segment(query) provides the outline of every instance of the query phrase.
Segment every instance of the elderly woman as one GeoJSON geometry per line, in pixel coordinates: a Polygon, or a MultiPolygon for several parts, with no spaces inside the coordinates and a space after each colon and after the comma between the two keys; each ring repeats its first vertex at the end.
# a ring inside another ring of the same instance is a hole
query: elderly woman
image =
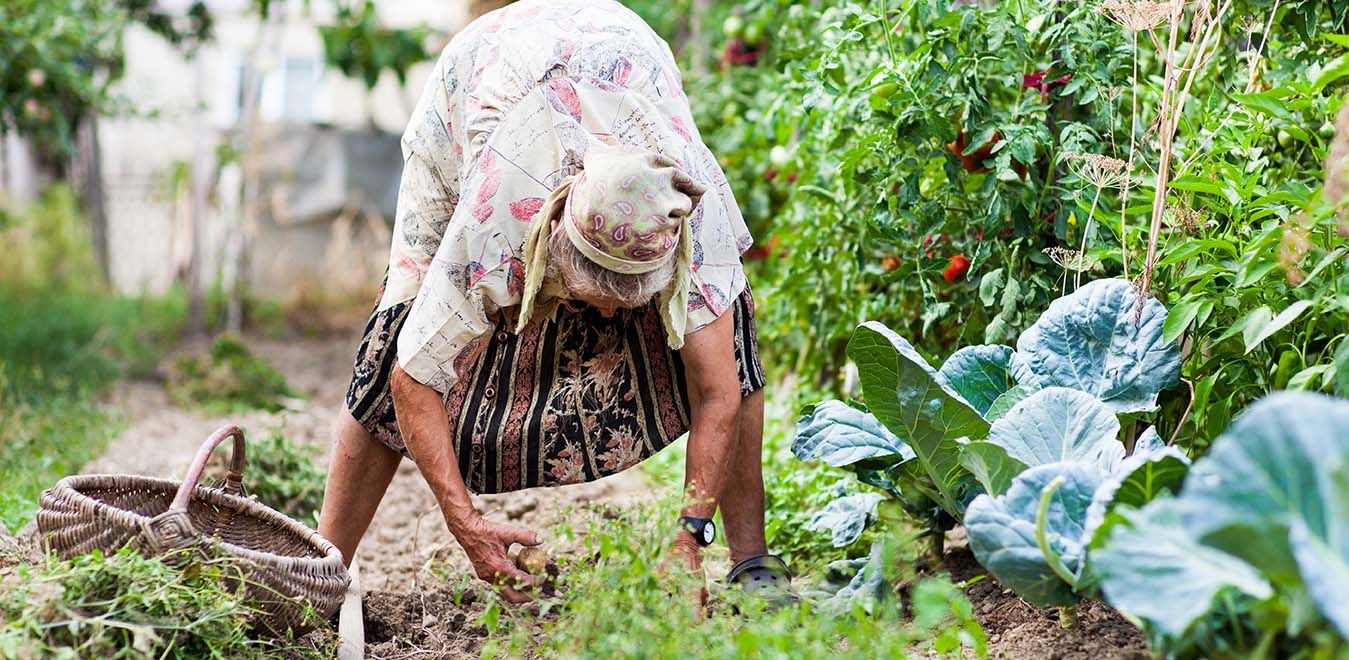
{"type": "Polygon", "coordinates": [[[757,353],[752,300],[739,256],[752,243],[723,172],[698,136],[669,47],[627,8],[607,0],[524,0],[480,18],[455,37],[440,58],[403,136],[405,160],[387,280],[358,351],[325,494],[319,529],[350,561],[403,455],[412,457],[438,501],[446,523],[482,579],[505,585],[504,597],[522,603],[527,579],[506,557],[511,544],[539,544],[534,532],[487,520],[473,508],[468,492],[492,493],[589,481],[630,468],[689,431],[684,507],[670,514],[671,556],[697,569],[702,549],[719,535],[711,519],[720,507],[734,565],[728,581],[779,595],[788,577],[782,561],[766,553],[761,455],[764,377],[757,353]]]}

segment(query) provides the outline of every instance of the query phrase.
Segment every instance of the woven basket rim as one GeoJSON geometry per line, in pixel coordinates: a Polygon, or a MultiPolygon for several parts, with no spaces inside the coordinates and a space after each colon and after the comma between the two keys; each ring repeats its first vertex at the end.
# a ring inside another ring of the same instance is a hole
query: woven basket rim
{"type": "MultiPolygon", "coordinates": [[[[220,546],[231,553],[262,564],[315,567],[335,574],[346,571],[339,549],[315,531],[287,515],[252,499],[228,494],[219,489],[199,484],[193,490],[192,499],[232,509],[237,512],[255,516],[279,526],[319,553],[321,557],[305,557],[275,553],[241,546],[223,540],[218,537],[202,533],[200,539],[220,546]]],[[[92,482],[110,479],[130,480],[151,489],[176,492],[182,481],[141,475],[111,474],[74,474],[63,478],[49,489],[52,494],[70,498],[84,506],[109,509],[136,520],[149,522],[154,516],[145,515],[98,500],[80,491],[80,487],[92,487],[99,485],[92,482]]]]}

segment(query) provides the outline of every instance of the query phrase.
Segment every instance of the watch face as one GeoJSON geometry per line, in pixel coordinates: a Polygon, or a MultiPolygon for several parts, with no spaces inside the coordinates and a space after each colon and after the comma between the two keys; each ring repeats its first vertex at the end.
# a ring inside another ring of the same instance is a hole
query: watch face
{"type": "Polygon", "coordinates": [[[715,525],[709,521],[704,525],[702,530],[703,542],[705,544],[711,544],[715,538],[715,525]]]}

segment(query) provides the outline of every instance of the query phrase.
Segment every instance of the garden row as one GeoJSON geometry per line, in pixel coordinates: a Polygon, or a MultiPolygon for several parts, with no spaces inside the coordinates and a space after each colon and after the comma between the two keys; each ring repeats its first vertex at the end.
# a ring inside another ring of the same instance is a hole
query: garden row
{"type": "MultiPolygon", "coordinates": [[[[904,338],[878,323],[860,327],[848,350],[858,365],[867,408],[832,400],[821,403],[801,420],[794,449],[799,457],[849,469],[881,492],[847,496],[830,503],[814,522],[831,531],[836,547],[854,543],[886,498],[931,527],[935,540],[953,523],[964,523],[975,557],[1003,584],[1036,605],[1061,607],[1064,626],[1074,625],[1074,606],[1080,599],[1101,597],[1142,624],[1155,650],[1181,657],[1234,654],[1289,658],[1306,651],[1333,652],[1349,637],[1349,606],[1344,599],[1349,555],[1349,401],[1316,394],[1279,392],[1250,406],[1194,465],[1185,453],[1165,441],[1151,424],[1159,392],[1179,382],[1180,349],[1161,337],[1167,313],[1155,299],[1141,299],[1130,281],[1111,279],[1093,281],[1054,303],[1011,347],[998,344],[962,347],[934,370],[904,338]]],[[[852,580],[850,596],[865,596],[883,567],[866,565],[852,580]]]]}

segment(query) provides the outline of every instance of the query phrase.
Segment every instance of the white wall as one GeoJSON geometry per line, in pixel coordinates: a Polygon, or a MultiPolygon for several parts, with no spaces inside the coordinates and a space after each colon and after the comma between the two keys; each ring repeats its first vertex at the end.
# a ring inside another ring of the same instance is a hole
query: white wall
{"type": "MultiPolygon", "coordinates": [[[[116,90],[137,113],[104,120],[101,128],[102,156],[108,204],[110,268],[115,287],[124,292],[161,292],[170,286],[188,258],[188,207],[169,190],[173,169],[194,161],[194,149],[212,154],[223,133],[235,126],[240,109],[243,64],[263,32],[260,19],[247,13],[251,0],[215,0],[208,3],[216,22],[216,39],[188,60],[158,37],[139,27],[125,33],[126,71],[116,90]]],[[[324,0],[312,0],[309,12],[299,0],[290,0],[280,8],[277,33],[261,52],[260,121],[322,123],[355,130],[377,129],[399,134],[432,65],[427,61],[412,71],[405,89],[389,74],[368,95],[363,83],[323,68],[322,44],[316,26],[333,19],[334,6],[324,0]]],[[[386,0],[377,3],[382,21],[394,27],[424,23],[448,36],[466,21],[467,9],[464,0],[386,0]]],[[[312,227],[292,233],[297,246],[267,246],[297,253],[332,252],[324,241],[341,243],[343,249],[379,255],[387,251],[387,239],[374,232],[343,236],[312,227]]],[[[219,271],[221,246],[229,232],[237,231],[234,221],[211,215],[205,235],[208,250],[205,275],[209,283],[219,271]]],[[[263,277],[281,282],[303,276],[326,281],[322,273],[286,273],[271,258],[263,277]]],[[[167,0],[162,6],[185,11],[190,0],[167,0]]]]}

